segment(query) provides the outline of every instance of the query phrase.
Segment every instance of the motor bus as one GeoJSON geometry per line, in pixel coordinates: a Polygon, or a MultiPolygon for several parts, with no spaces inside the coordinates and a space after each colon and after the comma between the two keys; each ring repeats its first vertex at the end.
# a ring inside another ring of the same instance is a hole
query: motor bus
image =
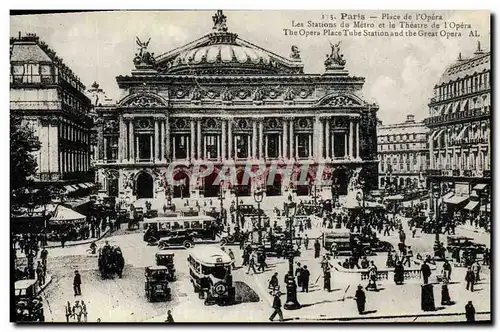
{"type": "Polygon", "coordinates": [[[191,216],[187,217],[181,216],[175,217],[159,217],[150,219],[146,219],[142,222],[142,228],[145,233],[144,236],[144,241],[149,243],[156,242],[161,238],[168,236],[171,231],[178,230],[191,230],[195,231],[198,237],[204,240],[215,240],[218,229],[214,218],[209,216],[191,216]]]}
{"type": "Polygon", "coordinates": [[[228,254],[217,247],[205,247],[203,248],[193,248],[187,260],[190,272],[190,280],[193,286],[194,292],[200,293],[200,298],[205,298],[205,305],[214,303],[225,304],[233,303],[235,299],[235,288],[233,285],[231,270],[232,261],[228,254]]]}

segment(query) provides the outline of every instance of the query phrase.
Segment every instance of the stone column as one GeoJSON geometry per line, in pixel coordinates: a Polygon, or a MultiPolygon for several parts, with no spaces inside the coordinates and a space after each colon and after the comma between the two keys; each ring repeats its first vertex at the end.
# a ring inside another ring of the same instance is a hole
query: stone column
{"type": "Polygon", "coordinates": [[[278,135],[278,157],[282,157],[282,136],[280,135],[278,135]]]}
{"type": "Polygon", "coordinates": [[[429,168],[432,169],[434,168],[434,150],[433,152],[434,146],[434,140],[431,134],[429,137],[428,144],[429,142],[429,168]]]}
{"type": "Polygon", "coordinates": [[[134,133],[134,122],[131,120],[129,120],[129,161],[130,163],[134,163],[135,161],[135,154],[136,148],[135,150],[134,133]]]}
{"type": "Polygon", "coordinates": [[[329,159],[331,156],[330,137],[330,125],[328,117],[325,121],[325,141],[326,139],[325,146],[325,158],[329,159]]]}
{"type": "MultiPolygon", "coordinates": [[[[107,142],[108,140],[105,136],[104,138],[104,156],[103,158],[106,162],[107,158],[107,144],[108,146],[107,142]]],[[[72,156],[73,158],[73,155],[72,156]]]]}
{"type": "Polygon", "coordinates": [[[195,123],[193,119],[191,119],[190,122],[190,131],[191,129],[190,136],[190,156],[187,158],[194,159],[195,157],[195,123]]]}
{"type": "Polygon", "coordinates": [[[335,159],[334,149],[335,143],[334,139],[335,137],[333,132],[331,132],[329,138],[330,136],[330,157],[333,159],[335,159]]]}
{"type": "Polygon", "coordinates": [[[165,130],[166,128],[166,144],[165,148],[166,152],[166,157],[171,160],[173,159],[173,157],[171,153],[171,138],[170,121],[169,116],[167,116],[166,121],[165,130]]]}
{"type": "Polygon", "coordinates": [[[221,151],[221,156],[222,160],[225,160],[226,158],[226,120],[224,119],[222,119],[222,123],[221,138],[222,142],[221,151]]]}
{"type": "Polygon", "coordinates": [[[162,161],[166,160],[165,159],[165,121],[161,120],[160,125],[160,158],[158,158],[162,161]]]}
{"type": "Polygon", "coordinates": [[[283,139],[282,141],[283,145],[282,156],[285,160],[288,156],[288,130],[287,121],[286,117],[283,121],[283,139]]]}
{"type": "Polygon", "coordinates": [[[253,159],[257,159],[258,158],[257,147],[257,119],[255,118],[253,119],[252,120],[252,151],[251,155],[253,159]]]}
{"type": "Polygon", "coordinates": [[[295,146],[294,150],[295,154],[295,159],[297,160],[299,159],[298,152],[298,135],[295,135],[295,146]]]}
{"type": "Polygon", "coordinates": [[[345,133],[344,134],[344,148],[345,146],[344,153],[344,159],[347,159],[348,155],[348,140],[347,135],[349,134],[345,133]]]}
{"type": "Polygon", "coordinates": [[[350,121],[349,132],[349,151],[348,153],[349,157],[353,158],[354,152],[354,146],[353,142],[354,134],[354,124],[352,120],[350,121]]]}
{"type": "Polygon", "coordinates": [[[119,118],[119,129],[118,150],[118,162],[124,162],[126,159],[126,126],[122,115],[119,118]]]}
{"type": "Polygon", "coordinates": [[[312,134],[308,135],[308,157],[311,158],[312,154],[312,134]]]}
{"type": "Polygon", "coordinates": [[[198,119],[197,122],[197,159],[203,159],[201,158],[206,156],[203,155],[202,157],[202,153],[201,145],[202,141],[201,128],[201,119],[198,119]]]}
{"type": "Polygon", "coordinates": [[[154,149],[153,142],[153,135],[149,135],[149,139],[150,153],[150,161],[153,162],[151,161],[155,160],[154,152],[153,147],[154,149]]]}
{"type": "Polygon", "coordinates": [[[157,119],[155,119],[154,124],[154,153],[153,160],[158,161],[159,161],[159,157],[160,153],[159,148],[159,140],[160,142],[159,135],[159,120],[157,119]]]}
{"type": "Polygon", "coordinates": [[[203,158],[207,158],[207,138],[204,134],[203,139],[203,158]]]}
{"type": "Polygon", "coordinates": [[[251,152],[250,150],[251,148],[250,135],[246,136],[247,138],[247,150],[249,155],[251,156],[250,152],[251,152]]]}
{"type": "Polygon", "coordinates": [[[265,157],[265,153],[263,150],[263,120],[261,117],[259,120],[259,159],[263,159],[265,157]]]}
{"type": "Polygon", "coordinates": [[[59,155],[58,153],[59,147],[58,136],[58,131],[59,127],[57,122],[54,120],[49,122],[48,129],[48,145],[49,173],[59,173],[59,166],[58,159],[59,155]]]}
{"type": "Polygon", "coordinates": [[[359,126],[359,122],[360,121],[356,122],[356,158],[359,159],[360,159],[360,139],[359,126]]]}
{"type": "Polygon", "coordinates": [[[216,157],[218,160],[222,160],[221,155],[221,138],[220,136],[216,136],[217,151],[217,155],[216,157]]]}
{"type": "Polygon", "coordinates": [[[265,147],[264,152],[266,160],[268,157],[268,137],[266,134],[265,139],[265,147]]]}
{"type": "MultiPolygon", "coordinates": [[[[172,155],[171,160],[176,160],[176,138],[174,135],[172,138],[172,155]]],[[[190,155],[189,152],[189,145],[187,144],[186,143],[187,147],[187,153],[186,155],[188,159],[190,155]]]]}
{"type": "Polygon", "coordinates": [[[294,153],[295,149],[294,146],[295,140],[293,124],[293,119],[290,119],[290,158],[294,158],[294,153]]]}
{"type": "Polygon", "coordinates": [[[318,121],[319,126],[319,130],[318,147],[319,151],[318,155],[318,159],[320,160],[324,158],[323,149],[324,151],[324,133],[323,122],[321,118],[319,118],[319,123],[318,121]]]}
{"type": "Polygon", "coordinates": [[[232,119],[229,119],[227,124],[228,126],[228,159],[232,159],[233,157],[233,143],[232,124],[232,119]]]}

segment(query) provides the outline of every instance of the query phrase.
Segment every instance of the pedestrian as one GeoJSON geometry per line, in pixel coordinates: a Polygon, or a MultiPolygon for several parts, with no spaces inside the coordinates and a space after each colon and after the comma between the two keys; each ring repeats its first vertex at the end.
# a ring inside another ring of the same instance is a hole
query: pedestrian
{"type": "Polygon", "coordinates": [[[318,239],[316,239],[314,245],[314,252],[315,250],[314,258],[316,258],[320,257],[321,244],[320,244],[318,239]]]}
{"type": "Polygon", "coordinates": [[[170,323],[174,323],[174,321],[173,317],[171,313],[171,310],[168,310],[167,313],[167,320],[166,318],[165,322],[170,323]]]}
{"type": "Polygon", "coordinates": [[[374,263],[374,261],[371,261],[370,264],[371,264],[368,273],[368,283],[367,290],[377,290],[377,283],[376,285],[378,270],[374,263]]]}
{"type": "Polygon", "coordinates": [[[448,260],[446,258],[443,265],[443,269],[445,272],[446,278],[449,280],[451,280],[451,275],[452,267],[448,260]]]}
{"type": "Polygon", "coordinates": [[[475,279],[474,283],[478,283],[476,282],[480,281],[480,275],[481,267],[478,261],[477,261],[472,264],[472,269],[475,275],[475,279]]]}
{"type": "Polygon", "coordinates": [[[230,248],[228,254],[231,260],[231,265],[234,270],[236,266],[235,265],[235,256],[232,250],[230,248]]]}
{"type": "Polygon", "coordinates": [[[358,284],[358,288],[355,294],[355,298],[354,298],[356,302],[358,311],[359,314],[363,314],[365,310],[366,296],[362,286],[358,284]]]}
{"type": "Polygon", "coordinates": [[[70,320],[71,315],[72,317],[72,310],[71,306],[70,301],[67,301],[67,305],[65,306],[65,310],[66,322],[69,322],[70,320]]]}
{"type": "Polygon", "coordinates": [[[73,315],[76,317],[77,321],[77,322],[81,322],[82,312],[82,306],[80,305],[78,299],[77,301],[76,299],[75,304],[73,307],[73,315]]]}
{"type": "Polygon", "coordinates": [[[61,236],[60,234],[61,247],[63,248],[65,247],[66,237],[66,232],[62,232],[61,236]]]}
{"type": "Polygon", "coordinates": [[[302,284],[302,270],[301,263],[299,262],[297,262],[297,267],[295,271],[295,274],[297,282],[297,287],[303,287],[302,284]]]}
{"type": "Polygon", "coordinates": [[[249,264],[247,274],[249,274],[251,269],[253,270],[254,274],[257,274],[257,272],[255,268],[256,255],[255,252],[251,253],[250,256],[249,261],[248,266],[249,264]]]}
{"type": "Polygon", "coordinates": [[[469,266],[465,276],[466,286],[466,290],[469,290],[470,287],[470,291],[473,292],[474,290],[473,291],[475,280],[475,275],[470,266],[469,266]]]}
{"type": "Polygon", "coordinates": [[[271,290],[271,294],[273,292],[279,291],[280,286],[279,285],[278,276],[278,272],[275,272],[271,278],[269,282],[269,286],[267,287],[271,290]]]}
{"type": "Polygon", "coordinates": [[[424,261],[421,266],[421,269],[420,269],[424,282],[424,284],[428,284],[428,279],[431,274],[431,270],[428,264],[427,265],[427,261],[424,261]]]}
{"type": "Polygon", "coordinates": [[[280,292],[280,291],[276,291],[278,292],[275,292],[273,302],[272,307],[274,310],[272,314],[269,318],[270,321],[273,321],[277,314],[279,317],[281,322],[283,322],[283,314],[281,309],[281,305],[282,306],[280,297],[283,293],[280,292]]]}
{"type": "Polygon", "coordinates": [[[45,279],[43,275],[43,271],[40,260],[39,262],[38,260],[37,265],[36,272],[37,280],[39,284],[40,287],[44,285],[45,283],[45,279]]]}
{"type": "Polygon", "coordinates": [[[75,270],[75,274],[74,278],[73,283],[74,296],[81,295],[81,276],[78,270],[75,270]]]}
{"type": "Polygon", "coordinates": [[[449,292],[448,285],[449,282],[447,278],[445,278],[447,277],[443,278],[441,290],[441,305],[449,305],[451,304],[451,300],[449,292]]]}
{"type": "Polygon", "coordinates": [[[323,269],[323,275],[324,285],[324,289],[328,291],[329,292],[331,292],[331,270],[329,262],[323,269]]]}
{"type": "Polygon", "coordinates": [[[83,322],[87,322],[88,318],[88,313],[86,305],[82,299],[81,303],[83,319],[83,322]]]}
{"type": "Polygon", "coordinates": [[[42,261],[42,263],[45,267],[47,266],[47,262],[48,252],[46,248],[47,247],[43,247],[41,253],[40,252],[40,257],[42,261]]]}
{"type": "Polygon", "coordinates": [[[472,301],[468,301],[467,305],[465,307],[465,311],[466,321],[469,322],[475,322],[475,314],[476,312],[474,307],[472,303],[472,301]]]}
{"type": "Polygon", "coordinates": [[[309,239],[306,233],[304,240],[304,245],[306,250],[308,250],[309,244],[309,239]]]}
{"type": "Polygon", "coordinates": [[[304,292],[304,291],[308,293],[309,280],[310,276],[310,271],[308,270],[306,265],[304,265],[304,266],[301,273],[302,287],[302,292],[304,292]]]}

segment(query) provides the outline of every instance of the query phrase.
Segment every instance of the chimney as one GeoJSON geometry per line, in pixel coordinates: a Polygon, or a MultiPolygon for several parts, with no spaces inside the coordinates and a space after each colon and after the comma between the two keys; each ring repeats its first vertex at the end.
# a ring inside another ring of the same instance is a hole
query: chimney
{"type": "Polygon", "coordinates": [[[413,114],[408,114],[406,119],[405,123],[415,123],[414,116],[413,114]]]}

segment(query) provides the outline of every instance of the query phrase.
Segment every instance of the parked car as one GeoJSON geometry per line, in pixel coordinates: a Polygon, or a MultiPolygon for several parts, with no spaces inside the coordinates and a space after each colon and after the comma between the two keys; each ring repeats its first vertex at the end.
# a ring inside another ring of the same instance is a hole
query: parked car
{"type": "Polygon", "coordinates": [[[174,247],[183,247],[187,249],[193,247],[195,244],[195,240],[197,237],[197,233],[190,230],[176,230],[170,232],[168,236],[160,238],[158,242],[158,248],[161,250],[174,247]]]}

